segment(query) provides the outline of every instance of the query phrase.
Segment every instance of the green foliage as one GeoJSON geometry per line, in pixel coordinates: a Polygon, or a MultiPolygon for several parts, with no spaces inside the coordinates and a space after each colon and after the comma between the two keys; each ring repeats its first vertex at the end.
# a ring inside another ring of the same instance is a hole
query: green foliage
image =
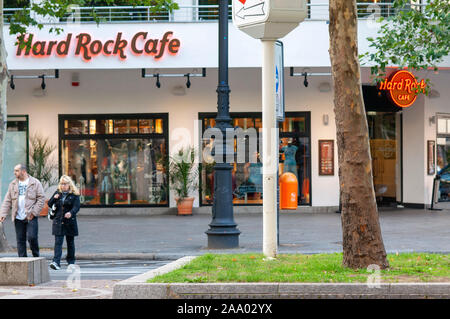
{"type": "Polygon", "coordinates": [[[196,190],[198,187],[197,181],[198,175],[198,170],[197,165],[195,159],[195,149],[192,147],[181,148],[175,155],[170,157],[169,169],[170,187],[175,191],[177,198],[177,202],[181,201],[183,198],[187,198],[190,192],[196,190]]]}
{"type": "MultiPolygon", "coordinates": [[[[61,19],[65,17],[71,10],[72,6],[88,7],[101,6],[116,6],[120,5],[133,6],[149,6],[152,13],[164,11],[172,12],[174,10],[179,8],[178,4],[171,0],[114,0],[42,0],[39,4],[33,3],[30,9],[38,14],[44,16],[61,19]]],[[[30,10],[20,10],[15,12],[12,16],[8,17],[10,25],[10,34],[18,36],[19,41],[23,39],[27,32],[27,28],[32,27],[43,28],[43,24],[37,22],[30,14],[30,10]]],[[[90,13],[96,23],[101,23],[101,18],[97,16],[94,9],[90,13]]],[[[52,27],[49,31],[59,34],[64,30],[58,27],[52,27]]],[[[16,0],[19,7],[28,7],[19,0],[16,0]]]]}
{"type": "Polygon", "coordinates": [[[49,159],[51,155],[56,149],[56,146],[49,143],[49,137],[44,137],[38,134],[36,134],[30,137],[30,163],[28,169],[28,173],[32,176],[38,179],[42,184],[45,190],[48,186],[49,187],[58,183],[57,177],[53,177],[52,172],[56,170],[59,167],[49,159]]]}
{"type": "Polygon", "coordinates": [[[3,0],[4,9],[5,8],[21,8],[28,7],[30,3],[30,1],[28,0],[3,0]]]}
{"type": "MultiPolygon", "coordinates": [[[[180,269],[155,277],[147,282],[163,282],[167,283],[178,282],[186,282],[190,283],[201,282],[312,282],[334,283],[365,282],[374,271],[364,269],[356,270],[344,267],[342,263],[342,253],[305,255],[299,254],[281,254],[274,260],[266,260],[262,254],[208,254],[202,255],[180,269]]],[[[404,253],[400,254],[388,254],[390,269],[380,270],[380,282],[414,281],[418,282],[439,281],[450,281],[450,255],[446,254],[418,253],[404,253]]]]}
{"type": "Polygon", "coordinates": [[[360,58],[363,64],[369,63],[374,64],[371,68],[371,73],[377,77],[377,81],[386,76],[386,67],[391,66],[398,66],[399,69],[406,68],[413,70],[423,70],[431,67],[437,70],[437,64],[446,56],[450,54],[450,22],[449,5],[448,0],[434,0],[430,2],[425,6],[412,6],[408,0],[394,0],[393,6],[397,14],[387,18],[380,17],[381,26],[377,38],[367,38],[370,47],[374,49],[373,53],[367,52],[361,55],[360,58]]]}

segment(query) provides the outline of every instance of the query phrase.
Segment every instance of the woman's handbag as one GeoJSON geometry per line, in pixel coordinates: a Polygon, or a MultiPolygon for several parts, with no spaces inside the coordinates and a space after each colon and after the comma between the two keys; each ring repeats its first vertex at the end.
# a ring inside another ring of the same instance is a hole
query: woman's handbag
{"type": "Polygon", "coordinates": [[[54,219],[56,215],[57,209],[55,204],[53,204],[52,207],[49,207],[48,212],[48,216],[47,216],[49,220],[53,220],[54,219]]]}

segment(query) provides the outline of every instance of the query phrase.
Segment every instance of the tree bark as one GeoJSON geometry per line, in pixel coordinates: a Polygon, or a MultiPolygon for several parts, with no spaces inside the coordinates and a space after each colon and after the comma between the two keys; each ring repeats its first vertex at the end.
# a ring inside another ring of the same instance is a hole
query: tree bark
{"type": "MultiPolygon", "coordinates": [[[[4,25],[3,20],[3,0],[0,0],[0,13],[1,11],[0,20],[0,85],[0,190],[1,188],[1,177],[3,173],[3,142],[6,131],[7,111],[6,100],[7,102],[6,95],[9,75],[8,74],[6,59],[7,54],[4,42],[3,33],[3,29],[4,25]]],[[[11,249],[9,245],[3,230],[3,226],[0,222],[0,252],[7,251],[11,249]]],[[[1,201],[4,199],[0,199],[0,203],[1,201]]]]}
{"type": "Polygon", "coordinates": [[[372,169],[367,122],[362,94],[357,43],[357,17],[355,0],[330,0],[330,22],[329,26],[330,44],[330,55],[334,88],[334,108],[336,124],[339,168],[340,196],[342,206],[341,217],[343,237],[343,265],[354,269],[365,268],[375,263],[382,269],[389,267],[382,238],[374,189],[373,184],[372,169]]]}

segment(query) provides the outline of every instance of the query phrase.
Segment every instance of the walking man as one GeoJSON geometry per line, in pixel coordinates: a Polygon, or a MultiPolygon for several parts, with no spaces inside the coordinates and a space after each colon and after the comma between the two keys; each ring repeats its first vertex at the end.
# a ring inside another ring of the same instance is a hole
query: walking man
{"type": "Polygon", "coordinates": [[[19,257],[27,257],[26,241],[28,240],[33,257],[39,257],[38,230],[38,217],[45,203],[45,195],[40,181],[28,174],[26,165],[19,164],[14,167],[14,174],[16,179],[10,183],[8,190],[0,210],[0,222],[3,222],[12,208],[11,216],[15,226],[18,254],[19,257]]]}

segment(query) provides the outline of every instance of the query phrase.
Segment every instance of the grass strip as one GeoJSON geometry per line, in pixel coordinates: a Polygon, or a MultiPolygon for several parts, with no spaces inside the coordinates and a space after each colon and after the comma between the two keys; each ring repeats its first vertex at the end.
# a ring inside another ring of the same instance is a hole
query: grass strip
{"type": "MultiPolygon", "coordinates": [[[[363,269],[357,270],[342,267],[342,252],[332,254],[316,254],[312,255],[294,254],[281,254],[274,260],[266,260],[262,254],[204,254],[181,268],[148,280],[149,283],[183,283],[262,282],[316,283],[350,283],[367,282],[369,275],[376,275],[377,271],[363,269]]],[[[450,254],[416,253],[388,254],[390,268],[386,270],[379,270],[380,282],[450,282],[450,254]]]]}

